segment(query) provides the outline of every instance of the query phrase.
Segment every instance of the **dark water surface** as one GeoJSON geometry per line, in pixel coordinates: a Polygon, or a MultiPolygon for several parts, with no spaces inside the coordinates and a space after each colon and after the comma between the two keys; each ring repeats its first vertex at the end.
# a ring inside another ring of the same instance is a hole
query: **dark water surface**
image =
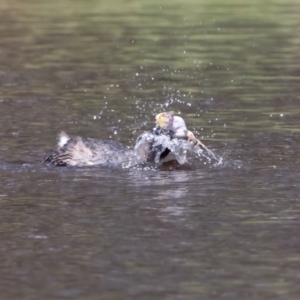
{"type": "Polygon", "coordinates": [[[101,1],[5,1],[0,2],[0,148],[0,299],[165,299],[169,300],[194,299],[300,299],[300,207],[299,158],[300,42],[299,25],[300,6],[298,1],[252,1],[250,5],[243,1],[127,1],[123,0],[101,1]],[[153,127],[155,113],[172,109],[184,117],[190,129],[226,162],[218,168],[200,161],[192,161],[190,165],[178,170],[134,170],[87,168],[78,169],[48,168],[40,164],[47,151],[55,145],[58,132],[64,129],[68,134],[99,138],[113,138],[131,147],[140,133],[153,127]]]}

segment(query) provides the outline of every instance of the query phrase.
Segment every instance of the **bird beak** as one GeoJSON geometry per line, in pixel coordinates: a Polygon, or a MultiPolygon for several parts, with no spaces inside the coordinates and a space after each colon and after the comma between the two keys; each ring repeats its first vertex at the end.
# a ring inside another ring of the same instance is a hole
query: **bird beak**
{"type": "Polygon", "coordinates": [[[193,144],[194,145],[198,144],[198,142],[200,142],[197,138],[196,140],[195,134],[194,136],[193,132],[189,131],[187,133],[187,140],[193,144]]]}
{"type": "Polygon", "coordinates": [[[191,141],[196,140],[195,135],[194,136],[193,132],[189,131],[188,130],[187,135],[188,140],[193,140],[191,141]]]}
{"type": "Polygon", "coordinates": [[[172,124],[173,122],[174,112],[172,111],[168,112],[165,112],[157,114],[155,118],[156,119],[156,123],[163,129],[167,130],[171,130],[172,128],[172,124]]]}
{"type": "Polygon", "coordinates": [[[215,158],[216,158],[216,157],[213,152],[206,147],[199,139],[197,139],[193,133],[194,132],[188,131],[187,136],[189,142],[191,142],[193,146],[198,145],[201,149],[206,151],[215,158]]]}

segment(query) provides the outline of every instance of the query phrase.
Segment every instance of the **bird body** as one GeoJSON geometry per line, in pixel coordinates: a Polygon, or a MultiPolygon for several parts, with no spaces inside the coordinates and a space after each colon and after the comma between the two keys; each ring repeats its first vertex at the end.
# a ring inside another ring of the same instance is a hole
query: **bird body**
{"type": "Polygon", "coordinates": [[[64,132],[59,133],[59,140],[57,145],[45,158],[43,163],[50,166],[77,166],[108,165],[129,167],[151,163],[160,164],[168,161],[175,160],[179,165],[187,163],[186,152],[191,151],[193,147],[197,145],[203,150],[215,158],[213,152],[206,147],[200,140],[196,139],[193,133],[187,129],[185,122],[181,117],[175,116],[173,111],[160,113],[156,117],[156,122],[158,126],[153,131],[144,133],[139,136],[133,149],[129,149],[119,142],[111,140],[107,140],[77,137],[71,138],[64,132]]]}
{"type": "Polygon", "coordinates": [[[175,159],[173,158],[166,159],[170,152],[168,148],[173,143],[168,135],[164,134],[157,135],[156,133],[151,132],[147,132],[139,136],[134,149],[128,149],[121,143],[116,141],[110,140],[86,138],[79,137],[71,138],[64,132],[59,133],[59,140],[57,145],[44,159],[43,163],[50,166],[76,166],[80,167],[85,166],[99,165],[114,166],[124,166],[129,167],[152,162],[158,164],[175,159]]]}

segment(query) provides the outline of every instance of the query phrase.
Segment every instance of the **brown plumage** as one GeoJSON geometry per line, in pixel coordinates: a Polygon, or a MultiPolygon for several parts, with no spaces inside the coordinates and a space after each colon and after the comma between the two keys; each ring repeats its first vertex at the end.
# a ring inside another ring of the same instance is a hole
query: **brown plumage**
{"type": "Polygon", "coordinates": [[[64,133],[60,133],[60,139],[59,144],[46,156],[43,163],[48,165],[59,166],[88,166],[102,164],[106,165],[111,164],[117,165],[123,163],[129,158],[129,154],[127,149],[120,143],[115,141],[109,140],[100,140],[88,138],[74,137],[76,138],[70,138],[64,133]]]}
{"type": "Polygon", "coordinates": [[[160,163],[167,157],[170,151],[167,147],[171,141],[170,137],[167,134],[153,133],[148,132],[141,135],[138,139],[134,149],[128,149],[118,142],[111,140],[102,140],[78,137],[70,138],[66,133],[62,132],[59,136],[59,140],[58,144],[44,159],[43,163],[49,166],[86,166],[99,165],[124,166],[129,167],[150,162],[160,163]]]}
{"type": "Polygon", "coordinates": [[[79,166],[106,165],[130,167],[147,163],[147,162],[158,164],[172,160],[176,161],[180,164],[187,163],[186,155],[187,151],[191,151],[193,146],[197,145],[215,158],[213,152],[206,147],[200,140],[196,139],[193,133],[187,129],[184,120],[180,117],[174,115],[174,112],[165,112],[157,115],[156,120],[158,127],[152,132],[147,132],[138,137],[136,144],[134,149],[128,149],[118,142],[110,140],[101,140],[77,137],[71,138],[64,132],[60,133],[58,145],[45,157],[43,163],[50,166],[79,166]]]}

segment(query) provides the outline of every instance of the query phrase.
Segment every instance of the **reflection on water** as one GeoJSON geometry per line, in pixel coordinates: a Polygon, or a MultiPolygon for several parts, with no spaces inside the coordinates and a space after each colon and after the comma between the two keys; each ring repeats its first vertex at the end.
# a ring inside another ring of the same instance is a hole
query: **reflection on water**
{"type": "Polygon", "coordinates": [[[190,299],[298,299],[299,293],[299,174],[299,36],[298,32],[299,6],[295,0],[245,3],[241,1],[173,1],[169,3],[154,1],[53,1],[15,1],[0,3],[0,64],[0,124],[1,128],[0,161],[1,186],[0,193],[0,254],[0,298],[7,299],[190,299]],[[223,160],[222,166],[214,167],[203,158],[189,157],[189,165],[178,169],[149,170],[101,168],[48,168],[40,164],[44,156],[55,144],[57,135],[62,129],[72,136],[78,135],[94,138],[112,138],[132,147],[138,135],[152,128],[155,114],[172,109],[184,118],[189,129],[223,160]]]}

